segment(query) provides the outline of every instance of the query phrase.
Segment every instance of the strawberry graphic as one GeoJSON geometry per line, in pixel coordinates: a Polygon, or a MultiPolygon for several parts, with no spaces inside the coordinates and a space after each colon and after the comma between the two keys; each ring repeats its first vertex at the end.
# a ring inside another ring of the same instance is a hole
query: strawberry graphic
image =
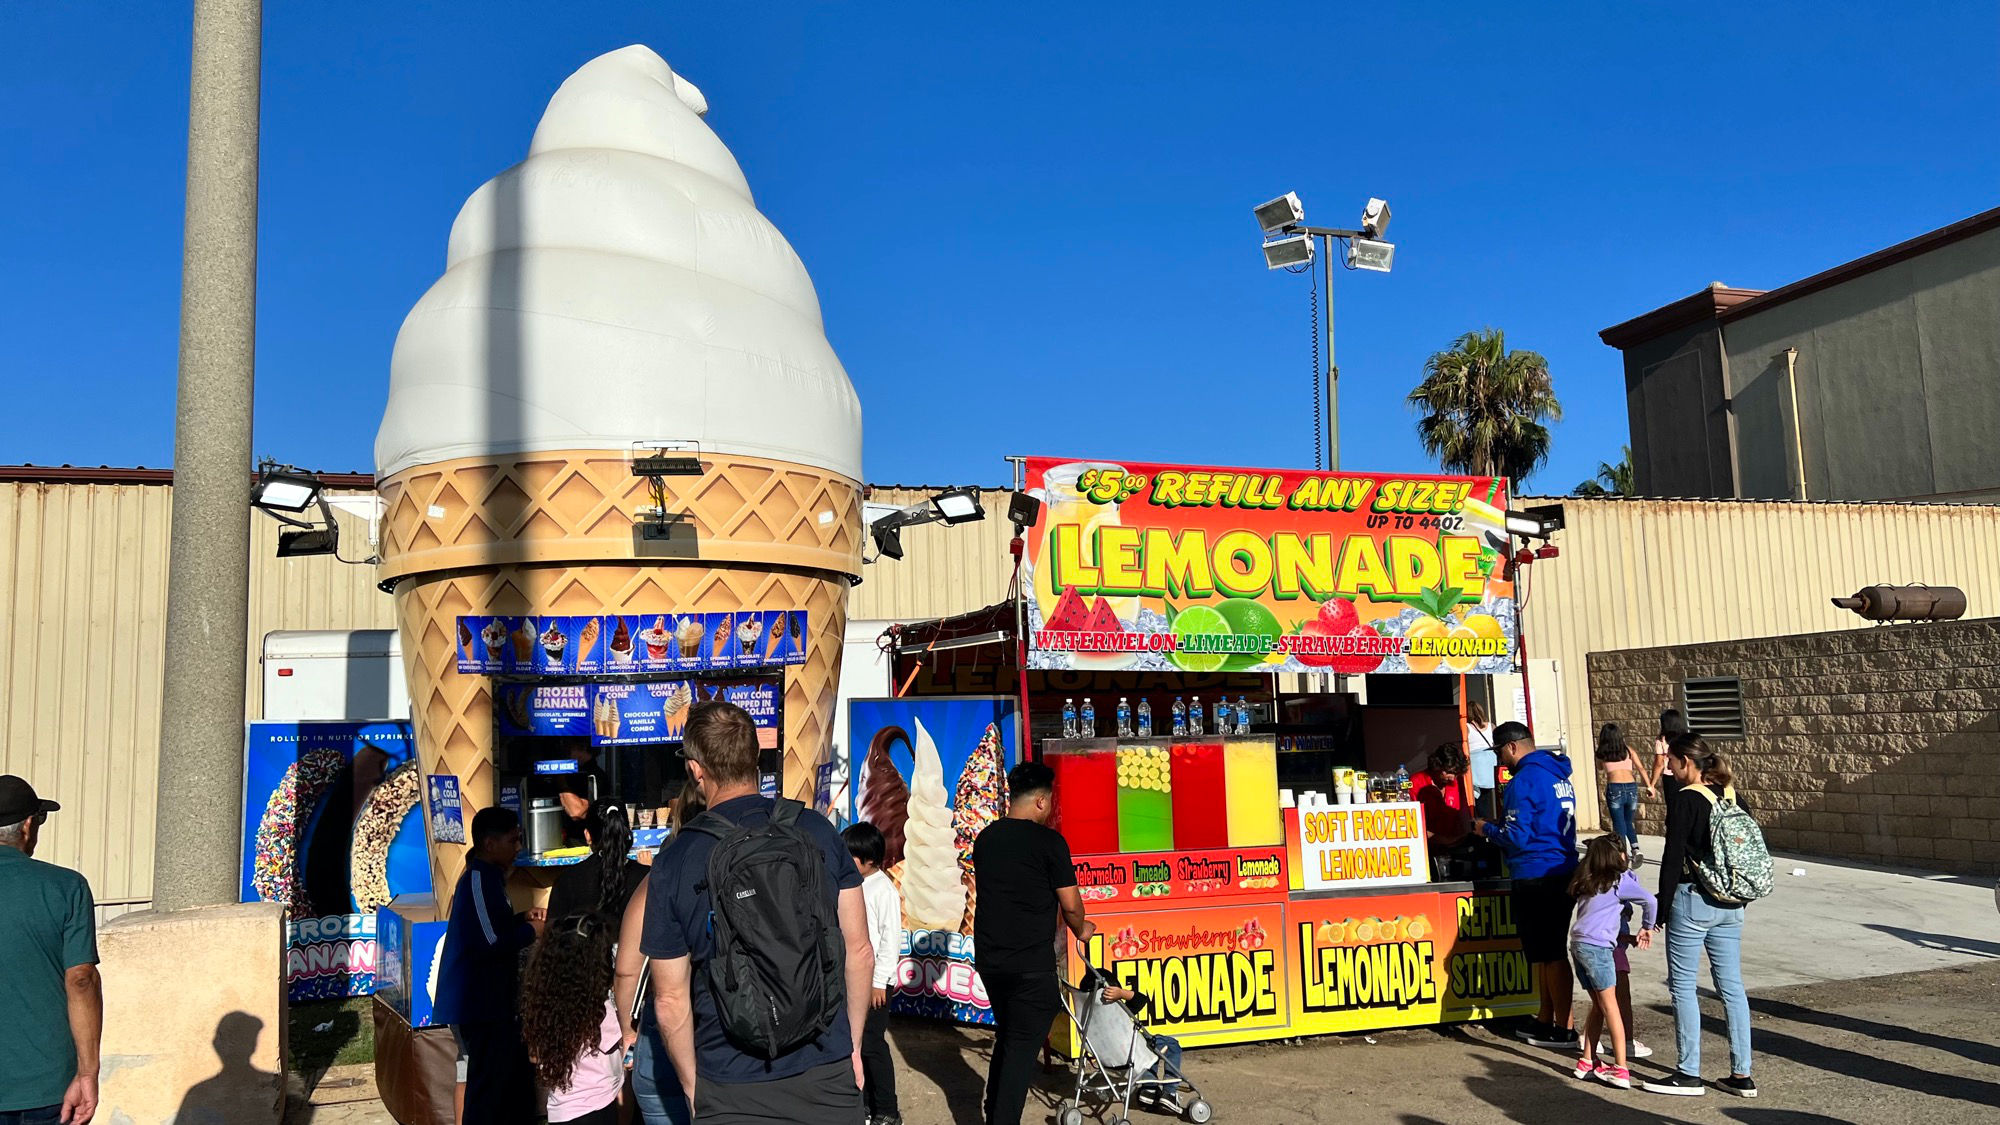
{"type": "Polygon", "coordinates": [[[1353,632],[1360,624],[1358,609],[1352,600],[1340,597],[1335,597],[1321,604],[1317,618],[1328,627],[1328,635],[1339,636],[1353,632]]]}
{"type": "MultiPolygon", "coordinates": [[[[1297,635],[1319,637],[1332,637],[1342,635],[1333,630],[1321,616],[1302,623],[1297,630],[1297,635]]],[[[1305,666],[1323,668],[1330,667],[1336,658],[1332,653],[1324,652],[1294,651],[1293,657],[1305,666]]]]}
{"type": "Polygon", "coordinates": [[[1342,675],[1361,675],[1373,672],[1381,666],[1385,659],[1382,645],[1371,643],[1381,640],[1381,634],[1370,626],[1359,626],[1344,636],[1354,640],[1371,642],[1366,646],[1367,651],[1337,654],[1328,658],[1331,670],[1342,675]]]}

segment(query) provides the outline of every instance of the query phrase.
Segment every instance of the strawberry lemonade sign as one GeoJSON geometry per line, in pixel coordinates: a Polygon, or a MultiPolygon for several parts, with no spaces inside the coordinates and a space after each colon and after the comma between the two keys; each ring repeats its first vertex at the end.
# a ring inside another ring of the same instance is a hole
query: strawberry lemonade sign
{"type": "Polygon", "coordinates": [[[1505,481],[1497,478],[1362,474],[1028,458],[1028,489],[1044,502],[1040,517],[1027,540],[1033,668],[1204,672],[1491,673],[1512,670],[1517,636],[1513,584],[1503,577],[1505,481]]]}

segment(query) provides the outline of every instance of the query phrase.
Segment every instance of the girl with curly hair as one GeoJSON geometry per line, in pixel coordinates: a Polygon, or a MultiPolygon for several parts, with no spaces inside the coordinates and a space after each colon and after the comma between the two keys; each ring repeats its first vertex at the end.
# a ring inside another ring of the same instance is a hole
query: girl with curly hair
{"type": "Polygon", "coordinates": [[[623,877],[631,836],[621,808],[600,805],[591,811],[593,853],[595,900],[551,912],[551,923],[531,949],[522,976],[520,1003],[523,1038],[540,1084],[548,1093],[547,1116],[550,1123],[575,1122],[584,1125],[616,1125],[624,1075],[619,1018],[613,995],[614,951],[620,917],[634,882],[623,877]]]}

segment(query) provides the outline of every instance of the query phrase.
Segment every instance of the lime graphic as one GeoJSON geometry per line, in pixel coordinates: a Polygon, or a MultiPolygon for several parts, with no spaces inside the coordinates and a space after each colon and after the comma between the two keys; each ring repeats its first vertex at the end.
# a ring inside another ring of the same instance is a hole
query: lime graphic
{"type": "Polygon", "coordinates": [[[1177,667],[1190,671],[1205,672],[1219,670],[1228,659],[1227,653],[1190,651],[1190,639],[1198,637],[1226,637],[1232,633],[1229,624],[1219,612],[1206,606],[1196,605],[1180,611],[1173,622],[1172,629],[1180,648],[1170,655],[1177,667]]]}
{"type": "MultiPolygon", "coordinates": [[[[1285,632],[1276,616],[1267,608],[1253,599],[1231,598],[1220,603],[1214,608],[1236,636],[1261,637],[1274,641],[1285,632]]],[[[1246,653],[1230,653],[1222,666],[1222,671],[1242,671],[1258,667],[1265,661],[1266,653],[1259,645],[1259,651],[1246,653]]]]}

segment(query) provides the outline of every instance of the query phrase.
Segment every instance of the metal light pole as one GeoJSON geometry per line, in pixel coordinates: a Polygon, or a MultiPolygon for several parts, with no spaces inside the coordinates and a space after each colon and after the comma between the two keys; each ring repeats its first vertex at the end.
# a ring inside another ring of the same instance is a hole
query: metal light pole
{"type": "Polygon", "coordinates": [[[262,0],[195,0],[194,12],[172,520],[153,886],[154,906],[162,911],[233,902],[238,899],[248,620],[251,455],[262,0]]]}
{"type": "Polygon", "coordinates": [[[1363,229],[1326,228],[1303,225],[1303,206],[1293,192],[1252,209],[1265,233],[1264,249],[1268,268],[1298,271],[1300,267],[1311,268],[1312,241],[1317,238],[1324,282],[1325,392],[1326,430],[1323,436],[1328,471],[1339,469],[1338,406],[1338,368],[1335,351],[1334,290],[1335,245],[1354,240],[1341,259],[1346,268],[1388,272],[1394,257],[1394,245],[1379,241],[1389,224],[1390,210],[1383,200],[1371,198],[1363,212],[1363,229]]]}

